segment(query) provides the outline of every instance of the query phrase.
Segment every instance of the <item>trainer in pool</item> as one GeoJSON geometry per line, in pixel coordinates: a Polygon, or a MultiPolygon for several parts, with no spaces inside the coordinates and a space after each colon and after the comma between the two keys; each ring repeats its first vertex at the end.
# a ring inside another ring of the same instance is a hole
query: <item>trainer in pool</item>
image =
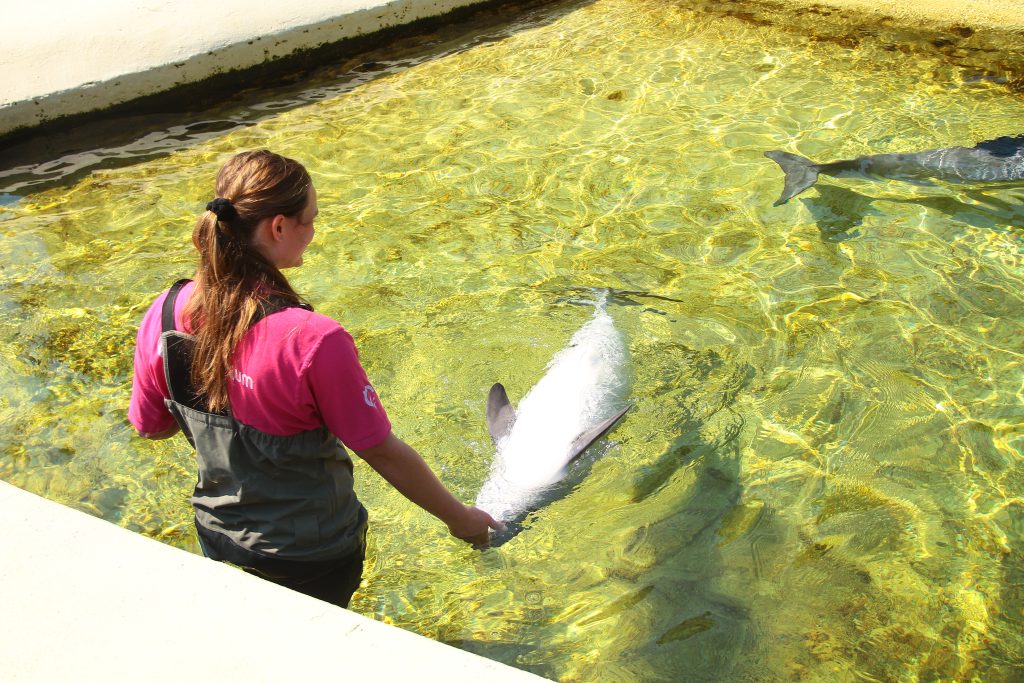
{"type": "Polygon", "coordinates": [[[463,504],[444,486],[417,451],[395,435],[383,405],[361,365],[352,336],[337,321],[318,313],[293,288],[281,270],[299,266],[314,234],[318,198],[309,174],[300,162],[263,150],[236,154],[218,171],[215,196],[197,220],[191,237],[200,259],[193,280],[180,280],[157,297],[145,315],[138,332],[129,419],[141,437],[162,440],[181,431],[197,453],[198,477],[192,498],[197,533],[204,554],[213,559],[230,562],[259,577],[344,607],[361,582],[368,514],[353,491],[354,467],[347,450],[355,452],[403,495],[445,523],[452,535],[473,544],[486,543],[490,530],[504,528],[485,511],[463,504]]]}

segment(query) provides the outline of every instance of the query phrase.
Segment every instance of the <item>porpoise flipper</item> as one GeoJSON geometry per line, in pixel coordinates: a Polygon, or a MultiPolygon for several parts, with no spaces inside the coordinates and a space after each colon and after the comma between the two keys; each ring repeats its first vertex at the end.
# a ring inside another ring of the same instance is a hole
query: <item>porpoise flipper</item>
{"type": "Polygon", "coordinates": [[[781,151],[767,151],[764,155],[778,163],[784,172],[784,188],[782,194],[772,206],[779,206],[809,188],[817,181],[820,168],[809,159],[795,154],[781,151]]]}
{"type": "Polygon", "coordinates": [[[492,439],[496,444],[501,440],[508,436],[516,420],[516,413],[509,400],[502,384],[496,382],[490,390],[487,407],[487,423],[492,439]]]}
{"type": "Polygon", "coordinates": [[[569,462],[573,461],[598,439],[610,430],[625,414],[632,407],[632,403],[595,427],[583,433],[576,437],[571,446],[569,457],[569,462]]]}

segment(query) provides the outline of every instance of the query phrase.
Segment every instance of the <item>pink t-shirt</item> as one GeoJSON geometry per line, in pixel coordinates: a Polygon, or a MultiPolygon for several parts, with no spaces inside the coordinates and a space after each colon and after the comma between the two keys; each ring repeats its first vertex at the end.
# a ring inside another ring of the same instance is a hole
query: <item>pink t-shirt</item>
{"type": "MultiPolygon", "coordinates": [[[[249,330],[236,350],[236,363],[229,382],[228,394],[233,417],[242,423],[272,435],[290,435],[324,426],[352,450],[363,450],[380,444],[391,432],[391,424],[383,407],[358,360],[358,354],[351,335],[338,323],[326,316],[299,308],[289,308],[265,317],[249,330]]],[[[157,433],[171,428],[175,421],[163,402],[169,396],[159,346],[162,307],[167,295],[164,291],[147,311],[138,332],[131,400],[128,413],[130,422],[141,433],[157,433]]],[[[175,303],[175,328],[190,331],[181,314],[194,288],[194,283],[188,283],[180,292],[175,303]]]]}

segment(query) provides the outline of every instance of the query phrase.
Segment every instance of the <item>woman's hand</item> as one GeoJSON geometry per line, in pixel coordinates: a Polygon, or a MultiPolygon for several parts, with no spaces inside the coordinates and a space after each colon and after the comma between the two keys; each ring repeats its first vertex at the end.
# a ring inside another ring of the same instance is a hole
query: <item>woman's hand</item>
{"type": "Polygon", "coordinates": [[[488,512],[472,506],[465,506],[465,511],[463,517],[455,522],[448,524],[449,532],[457,538],[475,546],[484,546],[489,542],[490,530],[500,531],[505,529],[505,524],[495,520],[488,512]]]}

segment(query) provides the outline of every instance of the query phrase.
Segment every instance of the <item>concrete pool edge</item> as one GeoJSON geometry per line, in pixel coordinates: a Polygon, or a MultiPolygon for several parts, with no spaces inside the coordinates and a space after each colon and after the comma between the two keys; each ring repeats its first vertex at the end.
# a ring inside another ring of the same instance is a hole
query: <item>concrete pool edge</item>
{"type": "Polygon", "coordinates": [[[387,39],[389,31],[397,31],[486,5],[501,4],[501,0],[302,0],[285,8],[256,11],[236,0],[209,6],[198,0],[154,0],[127,7],[119,0],[88,4],[88,15],[74,16],[84,6],[65,0],[55,3],[38,3],[13,13],[8,31],[14,38],[0,46],[0,114],[0,141],[93,113],[104,112],[165,93],[179,92],[186,99],[196,92],[196,85],[208,82],[211,89],[226,81],[215,80],[251,71],[273,78],[275,71],[259,71],[281,63],[293,65],[316,59],[317,54],[352,42],[358,50],[360,41],[387,39]]]}
{"type": "Polygon", "coordinates": [[[5,681],[117,681],[121,680],[180,681],[198,676],[203,679],[270,681],[317,679],[332,671],[349,676],[388,680],[525,682],[545,679],[304,596],[223,565],[161,543],[22,490],[0,480],[0,539],[6,558],[0,565],[0,603],[5,607],[0,623],[0,675],[5,681]]]}

